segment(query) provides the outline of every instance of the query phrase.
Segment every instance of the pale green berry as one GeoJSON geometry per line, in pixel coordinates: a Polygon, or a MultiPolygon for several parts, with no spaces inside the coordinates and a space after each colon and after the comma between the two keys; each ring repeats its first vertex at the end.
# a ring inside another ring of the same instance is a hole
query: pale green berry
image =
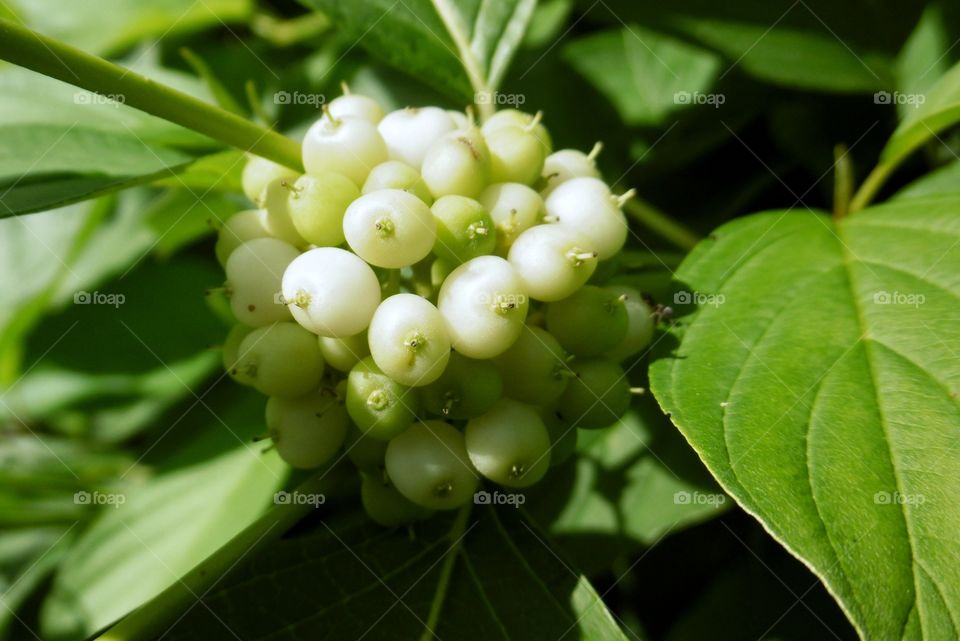
{"type": "Polygon", "coordinates": [[[584,177],[601,178],[595,163],[595,159],[602,149],[602,144],[598,142],[588,155],[578,150],[570,149],[559,150],[545,157],[542,173],[542,184],[541,195],[545,198],[559,185],[573,178],[584,177]]]}
{"type": "Polygon", "coordinates": [[[505,109],[496,112],[484,122],[482,128],[484,134],[488,134],[499,129],[510,126],[524,129],[529,128],[539,142],[545,156],[552,152],[552,139],[542,121],[541,114],[530,114],[514,109],[505,109]]]}
{"type": "Polygon", "coordinates": [[[382,371],[401,384],[414,387],[430,384],[443,373],[450,356],[450,342],[444,320],[437,308],[427,300],[414,294],[402,293],[390,297],[383,301],[376,311],[370,324],[368,338],[371,356],[382,371]]]}
{"type": "Polygon", "coordinates": [[[383,440],[392,438],[406,429],[411,425],[419,408],[419,398],[415,390],[399,383],[388,376],[378,367],[371,357],[365,357],[351,371],[348,378],[346,398],[347,411],[357,428],[368,437],[383,440]]]}
{"type": "Polygon", "coordinates": [[[290,313],[279,299],[282,277],[289,264],[300,255],[296,248],[289,244],[273,238],[256,238],[243,243],[231,253],[226,263],[225,269],[230,296],[231,309],[237,321],[250,326],[261,326],[290,318],[290,313]]]}
{"type": "Polygon", "coordinates": [[[557,409],[562,419],[570,425],[586,429],[607,427],[617,422],[629,408],[631,397],[631,389],[624,371],[617,363],[604,359],[589,359],[585,360],[575,360],[569,365],[576,374],[571,380],[557,404],[557,409]]]}
{"type": "Polygon", "coordinates": [[[255,238],[271,237],[269,233],[262,223],[260,211],[256,210],[247,210],[236,213],[228,218],[218,232],[215,248],[215,252],[218,262],[224,267],[230,254],[241,244],[255,238]]]}
{"type": "Polygon", "coordinates": [[[299,248],[305,247],[308,243],[299,232],[292,219],[288,203],[288,199],[291,194],[293,183],[284,178],[274,180],[267,184],[260,198],[261,214],[261,222],[270,235],[299,248]]]}
{"type": "Polygon", "coordinates": [[[341,174],[333,172],[327,172],[319,176],[303,175],[289,189],[287,204],[290,218],[300,236],[307,242],[319,247],[340,245],[344,242],[343,221],[344,214],[350,203],[360,196],[360,192],[351,180],[341,174]]]}
{"type": "Polygon", "coordinates": [[[547,429],[536,409],[514,400],[503,398],[489,412],[468,421],[464,434],[467,451],[473,465],[483,476],[501,485],[519,488],[530,486],[542,479],[550,465],[551,443],[547,429]]]}
{"type": "Polygon", "coordinates": [[[351,93],[346,93],[329,102],[329,115],[336,119],[349,118],[355,118],[367,121],[375,126],[384,118],[384,111],[380,104],[372,98],[363,95],[351,93]]]}
{"type": "Polygon", "coordinates": [[[225,370],[230,376],[236,380],[237,372],[234,371],[239,357],[239,351],[241,343],[254,328],[240,324],[236,324],[230,329],[225,338],[222,350],[222,363],[225,370]]]}
{"type": "Polygon", "coordinates": [[[318,390],[324,370],[324,363],[315,337],[294,322],[280,322],[264,327],[258,328],[249,333],[241,343],[234,371],[242,382],[252,385],[265,395],[289,398],[295,398],[318,390]]]}
{"type": "Polygon", "coordinates": [[[505,257],[513,243],[520,234],[538,223],[546,214],[543,201],[539,194],[528,186],[517,183],[496,183],[488,186],[479,197],[479,201],[490,214],[497,232],[497,253],[505,257]]]}
{"type": "Polygon", "coordinates": [[[615,362],[621,362],[640,353],[651,343],[654,332],[654,322],[652,310],[636,289],[621,285],[607,285],[604,289],[623,299],[628,318],[628,326],[626,334],[621,342],[602,356],[615,362]]]}
{"type": "Polygon", "coordinates": [[[329,392],[315,392],[294,399],[273,397],[268,400],[266,410],[266,422],[270,435],[281,458],[293,467],[303,469],[316,468],[331,460],[344,443],[348,425],[348,416],[341,402],[329,392]]]}
{"type": "Polygon", "coordinates": [[[450,356],[450,360],[442,374],[438,379],[421,390],[423,406],[428,412],[446,419],[465,419],[480,415],[487,411],[503,396],[503,385],[501,376],[497,369],[490,361],[471,359],[454,352],[450,356]]]}
{"type": "Polygon", "coordinates": [[[386,189],[398,189],[406,191],[421,199],[428,206],[432,204],[434,199],[418,171],[404,162],[395,160],[389,160],[374,167],[363,186],[362,193],[365,194],[386,189]]]}
{"type": "Polygon", "coordinates": [[[458,264],[475,257],[493,252],[496,244],[496,232],[492,218],[480,203],[473,199],[457,195],[448,195],[440,198],[430,207],[436,221],[436,240],[433,250],[434,254],[452,264],[458,264]]]}
{"type": "Polygon", "coordinates": [[[353,336],[366,329],[380,301],[381,293],[379,280],[369,265],[354,254],[340,248],[324,247],[309,250],[292,261],[283,275],[282,285],[283,299],[287,304],[295,320],[308,330],[322,336],[337,337],[353,336]]]}
{"type": "Polygon", "coordinates": [[[628,317],[624,302],[618,295],[599,287],[586,285],[564,300],[551,303],[546,307],[546,328],[568,352],[581,357],[598,356],[616,347],[625,337],[628,326],[628,317]]]}
{"type": "Polygon", "coordinates": [[[483,137],[477,128],[451,132],[442,137],[431,146],[424,159],[421,170],[424,181],[435,198],[452,193],[476,199],[489,182],[490,168],[490,155],[483,137]]]}
{"type": "Polygon", "coordinates": [[[570,458],[576,452],[578,429],[565,423],[553,407],[539,409],[539,413],[549,434],[551,445],[551,457],[550,466],[554,467],[561,464],[570,458]]]}
{"type": "Polygon", "coordinates": [[[436,236],[436,223],[429,207],[417,197],[405,191],[394,189],[386,189],[362,195],[348,207],[343,220],[344,235],[351,249],[366,262],[379,267],[390,268],[399,268],[411,265],[426,257],[433,247],[436,236]]]}
{"type": "Polygon", "coordinates": [[[385,458],[386,470],[389,478],[400,493],[413,502],[426,508],[439,510],[454,509],[470,501],[477,488],[479,479],[470,462],[465,445],[463,434],[449,424],[439,421],[417,422],[404,432],[390,441],[385,458]]]}
{"type": "Polygon", "coordinates": [[[566,364],[567,355],[555,337],[544,329],[527,325],[513,345],[493,360],[502,377],[506,395],[526,403],[540,405],[547,405],[555,402],[565,389],[572,372],[566,364]]]}
{"type": "Polygon", "coordinates": [[[480,256],[462,264],[449,275],[441,287],[438,298],[438,307],[445,320],[453,348],[465,356],[480,359],[491,358],[505,351],[517,338],[523,329],[529,305],[528,295],[514,269],[506,260],[495,256],[480,256]]]}
{"type": "Polygon", "coordinates": [[[294,181],[299,174],[295,170],[285,167],[267,159],[261,157],[250,155],[243,169],[241,180],[243,192],[251,202],[257,203],[263,191],[267,184],[277,179],[284,179],[290,181],[294,181]]]}
{"type": "Polygon", "coordinates": [[[342,372],[349,372],[358,362],[369,354],[369,350],[366,331],[355,335],[339,338],[320,336],[319,341],[320,349],[326,363],[333,368],[342,372]]]}
{"type": "Polygon", "coordinates": [[[390,483],[379,474],[367,474],[363,476],[361,487],[361,499],[364,509],[369,517],[377,524],[386,527],[395,527],[428,518],[433,515],[433,511],[418,505],[408,500],[390,483]]]}
{"type": "Polygon", "coordinates": [[[356,427],[348,428],[345,447],[347,456],[357,469],[370,473],[379,473],[383,466],[388,441],[367,436],[356,427]]]}
{"type": "Polygon", "coordinates": [[[583,286],[594,272],[598,261],[590,240],[576,230],[560,225],[537,225],[523,232],[514,242],[507,257],[532,298],[543,301],[557,301],[567,297],[583,286]]]}
{"type": "Polygon", "coordinates": [[[532,185],[539,179],[544,161],[544,149],[535,135],[528,130],[512,126],[505,126],[485,134],[485,140],[490,152],[491,162],[490,180],[495,183],[504,182],[513,182],[532,185]]]}

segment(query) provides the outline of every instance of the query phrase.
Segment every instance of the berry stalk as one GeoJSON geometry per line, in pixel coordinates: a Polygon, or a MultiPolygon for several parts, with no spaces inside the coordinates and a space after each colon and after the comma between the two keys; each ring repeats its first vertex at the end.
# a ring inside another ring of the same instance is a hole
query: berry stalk
{"type": "Polygon", "coordinates": [[[680,248],[690,250],[699,242],[700,238],[696,233],[674,220],[645,201],[638,198],[633,198],[624,203],[623,208],[625,213],[649,229],[680,248]]]}
{"type": "Polygon", "coordinates": [[[108,61],[9,21],[0,19],[0,58],[39,73],[103,95],[122,95],[126,104],[208,136],[223,143],[271,160],[298,171],[302,170],[301,151],[298,143],[278,133],[261,127],[237,115],[166,86],[157,83],[146,77],[108,61]]]}

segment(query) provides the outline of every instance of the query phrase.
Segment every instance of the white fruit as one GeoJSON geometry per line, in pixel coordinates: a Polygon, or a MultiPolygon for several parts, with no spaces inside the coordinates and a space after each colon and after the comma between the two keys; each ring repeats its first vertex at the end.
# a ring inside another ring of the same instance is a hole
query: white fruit
{"type": "Polygon", "coordinates": [[[529,305],[528,295],[513,267],[504,259],[493,256],[480,256],[464,263],[451,272],[441,287],[438,299],[438,308],[444,318],[453,348],[465,356],[480,359],[491,358],[505,351],[517,338],[522,330],[529,305]]]}
{"type": "Polygon", "coordinates": [[[585,284],[596,268],[597,258],[590,241],[582,234],[572,228],[561,225],[537,225],[523,232],[514,242],[507,257],[531,297],[543,301],[557,301],[567,297],[585,284]]]}
{"type": "Polygon", "coordinates": [[[602,148],[601,143],[597,143],[589,154],[585,154],[579,150],[569,149],[558,150],[545,158],[541,176],[546,186],[541,191],[541,195],[545,198],[559,185],[573,178],[580,177],[587,177],[600,178],[600,174],[595,165],[595,158],[602,148]]]}
{"type": "Polygon", "coordinates": [[[422,200],[428,205],[433,204],[433,198],[430,192],[418,171],[402,161],[390,160],[374,167],[363,185],[362,193],[366,194],[385,189],[398,189],[410,192],[422,200]]]}
{"type": "Polygon", "coordinates": [[[389,157],[394,160],[399,160],[419,170],[429,147],[444,135],[456,128],[455,122],[445,110],[435,107],[425,107],[423,108],[407,108],[394,111],[386,115],[379,123],[378,129],[386,145],[389,157]]]}
{"type": "Polygon", "coordinates": [[[295,170],[288,168],[261,157],[251,155],[244,167],[242,174],[241,181],[243,192],[251,202],[257,202],[265,186],[273,180],[281,178],[293,181],[299,175],[295,170]]]}
{"type": "Polygon", "coordinates": [[[242,243],[257,238],[270,237],[269,233],[262,224],[260,210],[245,210],[237,213],[229,217],[223,224],[219,231],[215,247],[215,253],[218,261],[221,265],[225,265],[230,254],[242,243]]]}
{"type": "Polygon", "coordinates": [[[540,176],[544,161],[545,151],[537,137],[528,130],[512,126],[506,126],[484,134],[491,158],[491,171],[490,180],[494,182],[515,182],[530,185],[534,184],[540,176]]]}
{"type": "Polygon", "coordinates": [[[291,318],[288,310],[280,301],[278,295],[281,288],[281,280],[288,265],[300,255],[297,249],[288,243],[272,238],[256,238],[242,244],[232,252],[227,260],[225,268],[228,286],[231,290],[230,301],[232,312],[238,321],[248,326],[261,326],[291,318]]]}
{"type": "Polygon", "coordinates": [[[348,417],[344,406],[330,392],[316,392],[294,399],[271,397],[266,405],[266,425],[280,457],[293,467],[303,469],[315,468],[331,460],[344,442],[348,425],[348,417]]]}
{"type": "Polygon", "coordinates": [[[388,476],[398,491],[410,501],[430,509],[453,509],[468,502],[477,488],[479,477],[470,464],[462,433],[451,425],[440,421],[429,421],[415,424],[389,442],[385,458],[385,467],[388,476]]]}
{"type": "Polygon", "coordinates": [[[600,260],[611,258],[622,249],[627,237],[628,229],[626,218],[620,208],[620,199],[612,194],[606,184],[599,179],[588,177],[577,177],[564,182],[551,192],[545,202],[547,214],[559,224],[571,227],[580,232],[592,242],[600,260]]]}
{"type": "Polygon", "coordinates": [[[304,253],[291,262],[282,279],[283,298],[297,322],[307,329],[319,335],[333,337],[346,337],[360,333],[367,327],[380,301],[380,285],[376,275],[367,263],[354,254],[343,249],[326,247],[312,249],[304,253]]]}
{"type": "Polygon", "coordinates": [[[335,172],[327,172],[319,176],[304,175],[299,178],[288,192],[287,206],[290,218],[297,232],[308,242],[316,246],[335,246],[341,244],[344,240],[342,225],[344,213],[349,204],[360,195],[356,186],[346,177],[335,172]]]}
{"type": "Polygon", "coordinates": [[[430,148],[423,161],[421,171],[424,181],[434,197],[453,194],[474,198],[478,196],[489,181],[490,169],[490,155],[479,129],[473,128],[469,130],[454,131],[447,134],[435,142],[430,148]]]}
{"type": "Polygon", "coordinates": [[[443,373],[450,356],[450,342],[443,318],[437,308],[425,299],[414,294],[400,293],[384,300],[375,313],[369,327],[368,338],[371,355],[379,368],[397,382],[409,386],[422,386],[431,383],[443,373]]]}
{"type": "Polygon", "coordinates": [[[350,117],[330,119],[325,117],[314,123],[307,132],[302,144],[303,163],[307,173],[318,176],[328,171],[340,172],[358,185],[362,185],[371,169],[387,159],[386,147],[376,127],[368,121],[350,117]]]}
{"type": "Polygon", "coordinates": [[[334,118],[340,119],[345,118],[355,118],[367,121],[376,126],[384,117],[384,110],[376,100],[366,96],[351,93],[339,96],[330,102],[328,106],[330,115],[334,118]]]}
{"type": "Polygon", "coordinates": [[[429,207],[421,199],[403,190],[387,189],[363,195],[348,207],[343,219],[343,229],[346,240],[352,250],[365,261],[373,265],[388,268],[401,268],[416,263],[430,253],[436,238],[434,217],[429,207]]]}
{"type": "Polygon", "coordinates": [[[516,127],[528,130],[535,135],[544,151],[544,155],[550,154],[552,150],[552,143],[550,135],[542,122],[539,114],[530,114],[514,109],[505,109],[496,112],[483,123],[482,130],[485,136],[497,130],[506,127],[516,127]]]}
{"type": "Polygon", "coordinates": [[[488,186],[480,195],[479,201],[490,214],[497,230],[497,247],[498,253],[505,255],[515,240],[522,232],[538,223],[545,214],[544,203],[539,194],[527,185],[516,183],[496,183],[488,186]]]}
{"type": "Polygon", "coordinates": [[[549,434],[538,412],[530,406],[504,397],[490,411],[483,415],[469,420],[464,433],[466,447],[471,461],[476,469],[490,480],[509,487],[526,487],[539,481],[546,473],[550,465],[550,452],[551,444],[549,434]]]}

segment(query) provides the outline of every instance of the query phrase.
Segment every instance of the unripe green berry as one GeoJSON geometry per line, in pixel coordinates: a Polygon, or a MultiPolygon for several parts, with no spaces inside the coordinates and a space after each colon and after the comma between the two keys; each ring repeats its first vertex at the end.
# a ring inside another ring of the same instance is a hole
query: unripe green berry
{"type": "Polygon", "coordinates": [[[464,434],[467,451],[471,461],[476,469],[487,478],[504,486],[520,488],[534,484],[544,476],[550,465],[550,437],[544,424],[535,408],[507,398],[498,402],[489,412],[468,421],[464,434]]]}
{"type": "Polygon", "coordinates": [[[385,299],[378,308],[371,321],[368,334],[368,340],[372,358],[381,370],[400,384],[413,387],[426,385],[436,380],[444,371],[450,356],[450,342],[444,320],[437,308],[427,300],[414,294],[401,293],[385,299]]]}
{"type": "Polygon", "coordinates": [[[266,410],[266,423],[272,439],[280,456],[293,467],[304,469],[315,468],[331,460],[344,442],[349,419],[342,404],[331,393],[315,392],[295,399],[272,397],[268,400],[266,410]]]}
{"type": "Polygon", "coordinates": [[[237,374],[234,370],[238,361],[242,342],[254,328],[240,324],[236,324],[230,329],[225,338],[222,350],[222,363],[226,372],[235,380],[237,374]]]}
{"type": "Polygon", "coordinates": [[[473,199],[457,195],[447,195],[438,199],[431,208],[436,221],[436,241],[432,250],[435,255],[454,264],[458,264],[481,255],[493,253],[496,243],[496,232],[491,216],[480,203],[473,199]]]}
{"type": "Polygon", "coordinates": [[[454,509],[470,501],[478,485],[478,476],[472,467],[466,449],[463,434],[449,424],[439,421],[417,422],[404,432],[390,441],[385,458],[386,470],[389,478],[400,493],[413,502],[426,508],[439,510],[454,509]]]}
{"type": "Polygon", "coordinates": [[[418,396],[413,389],[402,385],[385,374],[376,364],[370,356],[359,362],[351,371],[348,378],[346,401],[346,407],[351,419],[361,432],[370,437],[384,440],[392,438],[409,427],[414,420],[419,404],[418,396]]]}
{"type": "Polygon", "coordinates": [[[395,527],[428,518],[433,515],[433,511],[418,505],[408,500],[390,483],[384,480],[381,474],[364,474],[361,484],[361,501],[368,516],[376,523],[385,527],[395,527]]]}
{"type": "Polygon", "coordinates": [[[628,326],[626,334],[622,341],[609,351],[604,354],[605,358],[619,363],[642,352],[652,341],[654,329],[653,311],[643,299],[639,291],[633,288],[622,285],[607,285],[604,289],[623,299],[628,317],[628,326]]]}
{"type": "Polygon", "coordinates": [[[225,266],[230,254],[243,243],[253,239],[271,237],[269,233],[262,223],[260,211],[256,210],[247,210],[236,213],[228,218],[218,232],[218,236],[215,247],[215,254],[220,265],[225,266]]]}
{"type": "Polygon", "coordinates": [[[496,251],[499,255],[506,256],[515,239],[526,230],[537,224],[546,214],[543,201],[539,194],[528,186],[517,183],[496,183],[488,186],[480,195],[479,202],[491,214],[497,233],[496,251]]]}
{"type": "Polygon", "coordinates": [[[241,343],[235,367],[232,370],[241,381],[252,385],[265,395],[289,398],[295,398],[315,391],[319,388],[324,370],[324,363],[315,337],[294,322],[279,322],[252,330],[241,343]]]}
{"type": "Polygon", "coordinates": [[[476,199],[489,182],[490,170],[490,155],[483,137],[477,128],[451,132],[442,137],[431,146],[424,159],[421,170],[424,181],[434,197],[456,194],[476,199]]]}
{"type": "Polygon", "coordinates": [[[485,140],[490,151],[491,163],[490,181],[495,183],[510,182],[533,185],[540,176],[544,161],[544,150],[540,142],[533,133],[519,127],[507,126],[496,129],[485,135],[485,140]]]}
{"type": "Polygon", "coordinates": [[[582,428],[601,428],[609,426],[617,422],[629,408],[631,397],[630,385],[622,368],[614,362],[604,359],[573,360],[570,367],[576,372],[558,402],[557,409],[563,420],[570,425],[582,428]]]}
{"type": "Polygon", "coordinates": [[[343,218],[347,207],[361,194],[353,182],[343,175],[333,172],[327,172],[318,176],[303,175],[297,180],[289,191],[287,204],[290,218],[298,233],[306,242],[320,247],[341,245],[344,241],[343,228],[343,218]]]}
{"type": "Polygon", "coordinates": [[[261,157],[250,155],[243,169],[241,180],[243,192],[251,202],[257,203],[263,191],[267,184],[277,179],[284,179],[290,181],[294,181],[299,174],[295,170],[285,167],[267,159],[261,157]]]}
{"type": "Polygon", "coordinates": [[[525,403],[540,405],[546,405],[555,402],[566,388],[569,379],[573,374],[567,365],[567,355],[556,338],[544,329],[527,325],[513,344],[508,349],[493,360],[504,382],[505,395],[525,403]]]}
{"type": "Polygon", "coordinates": [[[362,193],[366,194],[385,189],[397,189],[409,192],[429,206],[433,203],[434,199],[418,171],[406,163],[396,160],[391,160],[380,164],[373,168],[363,186],[362,193]]]}
{"type": "Polygon", "coordinates": [[[388,441],[374,438],[363,434],[358,428],[350,427],[347,432],[345,447],[347,457],[360,471],[372,474],[380,474],[384,461],[388,441]]]}
{"type": "Polygon", "coordinates": [[[263,225],[272,236],[299,248],[305,247],[308,243],[300,234],[293,222],[287,201],[293,189],[293,184],[286,179],[277,179],[267,184],[260,198],[261,214],[261,221],[263,225]]]}
{"type": "Polygon", "coordinates": [[[319,336],[319,344],[325,363],[339,372],[349,372],[360,360],[369,355],[367,333],[365,331],[355,335],[341,338],[319,336]]]}
{"type": "Polygon", "coordinates": [[[549,132],[542,123],[542,119],[539,114],[530,114],[514,109],[505,109],[496,112],[483,123],[482,129],[484,134],[488,135],[494,131],[506,127],[516,127],[529,130],[538,140],[545,156],[552,152],[552,141],[549,132]]]}
{"type": "Polygon", "coordinates": [[[596,167],[595,160],[603,146],[598,142],[588,155],[578,150],[568,149],[559,150],[546,157],[542,172],[542,186],[541,195],[545,198],[559,185],[573,178],[584,177],[600,178],[600,174],[596,167]]]}
{"type": "Polygon", "coordinates": [[[626,335],[628,324],[628,318],[624,302],[618,295],[599,287],[588,285],[583,287],[567,298],[550,304],[546,307],[546,328],[568,352],[581,357],[598,356],[616,347],[626,335]]]}
{"type": "Polygon", "coordinates": [[[421,392],[424,409],[434,415],[447,419],[466,419],[485,413],[502,397],[503,389],[501,376],[496,367],[489,361],[471,359],[454,352],[441,376],[434,382],[424,387],[421,392]]]}

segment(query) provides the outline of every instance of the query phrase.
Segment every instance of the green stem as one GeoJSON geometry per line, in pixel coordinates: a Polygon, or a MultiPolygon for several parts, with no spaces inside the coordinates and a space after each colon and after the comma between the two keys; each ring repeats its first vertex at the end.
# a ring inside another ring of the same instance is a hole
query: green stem
{"type": "Polygon", "coordinates": [[[849,211],[851,213],[858,211],[868,206],[887,179],[899,163],[888,162],[877,165],[867,177],[854,195],[850,202],[849,211]]]}
{"type": "Polygon", "coordinates": [[[159,84],[146,77],[105,60],[6,20],[0,20],[0,58],[15,64],[102,95],[121,96],[124,103],[146,112],[196,131],[231,146],[269,159],[299,171],[303,169],[299,143],[270,130],[262,128],[241,117],[168,87],[159,84]]]}
{"type": "Polygon", "coordinates": [[[471,47],[460,18],[456,10],[448,0],[431,0],[434,8],[441,19],[458,50],[458,56],[475,92],[474,103],[479,113],[481,122],[485,120],[495,112],[492,93],[483,71],[471,47]]]}
{"type": "Polygon", "coordinates": [[[695,233],[649,203],[639,198],[633,198],[624,203],[624,211],[635,220],[681,249],[690,250],[700,241],[700,237],[695,233]]]}
{"type": "MultiPolygon", "coordinates": [[[[98,641],[133,641],[157,638],[163,632],[163,628],[183,612],[197,599],[202,597],[242,558],[264,544],[280,536],[307,514],[317,508],[310,504],[293,502],[274,505],[256,521],[246,528],[158,595],[129,614],[108,630],[98,637],[98,641]]],[[[322,473],[311,477],[299,485],[293,492],[304,494],[319,494],[327,486],[322,473]]]]}
{"type": "Polygon", "coordinates": [[[449,534],[450,546],[447,551],[441,567],[441,571],[437,587],[425,625],[425,630],[419,641],[432,641],[435,637],[434,631],[439,620],[452,573],[463,539],[468,519],[472,506],[472,502],[464,505],[459,511],[449,534]]]}
{"type": "Polygon", "coordinates": [[[847,148],[843,145],[836,145],[834,149],[834,194],[833,213],[835,218],[842,218],[848,214],[853,190],[853,172],[852,163],[847,148]]]}

